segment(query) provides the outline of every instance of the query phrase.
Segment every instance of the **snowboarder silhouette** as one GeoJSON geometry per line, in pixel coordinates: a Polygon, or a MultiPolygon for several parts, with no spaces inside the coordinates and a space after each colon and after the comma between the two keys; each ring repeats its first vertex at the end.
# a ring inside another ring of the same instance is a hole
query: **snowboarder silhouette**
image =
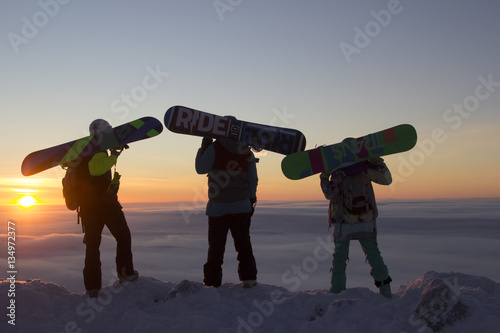
{"type": "MultiPolygon", "coordinates": [[[[86,246],[85,263],[83,273],[86,292],[92,298],[98,297],[102,284],[100,253],[101,234],[105,225],[106,225],[117,242],[116,255],[116,268],[120,282],[132,281],[138,278],[138,272],[134,270],[131,247],[131,234],[117,196],[119,184],[119,175],[116,171],[112,180],[111,169],[116,163],[122,149],[112,149],[110,155],[106,152],[101,152],[91,156],[83,158],[76,167],[76,180],[78,191],[78,203],[80,207],[80,215],[84,232],[84,242],[86,246]]],[[[89,127],[90,134],[98,135],[102,131],[111,129],[110,123],[102,119],[97,119],[92,122],[89,127]]]]}
{"type": "Polygon", "coordinates": [[[238,273],[245,289],[256,285],[257,268],[250,239],[250,230],[251,218],[256,202],[256,194],[258,179],[256,165],[256,159],[246,143],[239,142],[235,140],[224,138],[220,138],[213,142],[211,138],[203,138],[201,147],[197,153],[195,165],[198,174],[208,174],[209,198],[206,209],[206,215],[208,215],[208,239],[209,245],[206,264],[204,266],[204,285],[218,287],[222,284],[222,267],[228,231],[230,231],[234,241],[235,248],[238,253],[238,273]]]}
{"type": "Polygon", "coordinates": [[[330,292],[339,293],[346,289],[346,262],[348,258],[350,241],[358,239],[371,267],[371,274],[382,295],[388,298],[392,297],[390,286],[391,278],[379,250],[376,238],[377,234],[376,221],[378,214],[373,188],[371,184],[372,181],[382,185],[389,185],[392,181],[391,173],[382,158],[376,158],[361,162],[332,172],[326,171],[320,175],[321,188],[326,198],[330,200],[328,216],[330,226],[333,226],[333,238],[335,247],[333,257],[330,292]]]}

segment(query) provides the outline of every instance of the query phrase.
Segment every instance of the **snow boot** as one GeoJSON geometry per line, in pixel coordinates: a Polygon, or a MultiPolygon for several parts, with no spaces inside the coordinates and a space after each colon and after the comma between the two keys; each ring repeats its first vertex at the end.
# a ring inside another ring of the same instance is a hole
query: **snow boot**
{"type": "Polygon", "coordinates": [[[91,290],[87,290],[86,293],[90,298],[98,298],[100,294],[100,289],[89,289],[91,290]]]}
{"type": "Polygon", "coordinates": [[[244,281],[243,282],[243,288],[247,288],[245,289],[251,288],[257,285],[257,281],[255,280],[246,280],[244,281]]]}
{"type": "Polygon", "coordinates": [[[346,275],[344,271],[343,274],[332,274],[331,283],[330,293],[337,294],[341,293],[342,291],[346,290],[346,275]]]}
{"type": "Polygon", "coordinates": [[[125,274],[120,274],[119,277],[119,282],[121,283],[134,281],[138,279],[139,275],[140,274],[136,271],[133,272],[133,273],[129,275],[125,274]]]}
{"type": "Polygon", "coordinates": [[[375,284],[379,289],[380,294],[387,298],[392,298],[392,294],[390,286],[390,282],[392,282],[392,280],[390,276],[385,280],[383,281],[375,281],[375,284]]]}

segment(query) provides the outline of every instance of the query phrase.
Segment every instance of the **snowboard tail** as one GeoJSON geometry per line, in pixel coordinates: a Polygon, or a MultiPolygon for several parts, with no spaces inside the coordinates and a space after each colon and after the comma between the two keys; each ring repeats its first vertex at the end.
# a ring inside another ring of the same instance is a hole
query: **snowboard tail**
{"type": "Polygon", "coordinates": [[[163,127],[160,121],[152,117],[144,117],[105,131],[63,144],[34,152],[25,157],[21,167],[21,171],[24,176],[30,176],[58,165],[62,165],[109,149],[116,148],[127,144],[156,136],[162,132],[163,127]]]}
{"type": "Polygon", "coordinates": [[[410,150],[414,147],[417,141],[417,134],[414,127],[407,124],[403,124],[357,138],[346,138],[342,142],[305,151],[292,154],[284,158],[281,165],[283,174],[288,178],[293,180],[302,179],[315,174],[328,170],[332,171],[361,161],[376,157],[385,156],[410,150]]]}
{"type": "Polygon", "coordinates": [[[298,130],[258,124],[239,120],[233,117],[224,117],[193,109],[181,106],[173,106],[166,111],[164,119],[165,126],[172,132],[203,137],[210,137],[215,139],[223,137],[245,142],[258,149],[263,149],[287,155],[296,152],[304,150],[306,142],[303,134],[298,130]]]}

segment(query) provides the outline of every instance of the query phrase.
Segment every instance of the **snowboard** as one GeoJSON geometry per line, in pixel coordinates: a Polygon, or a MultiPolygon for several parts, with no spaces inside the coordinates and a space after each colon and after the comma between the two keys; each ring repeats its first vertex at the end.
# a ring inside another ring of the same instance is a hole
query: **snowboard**
{"type": "Polygon", "coordinates": [[[221,137],[225,137],[240,141],[245,142],[257,149],[263,149],[286,155],[304,150],[306,143],[305,136],[298,130],[259,124],[238,120],[232,117],[225,117],[181,106],[172,106],[166,112],[164,118],[164,124],[172,132],[203,137],[210,137],[216,139],[221,137]]]}
{"type": "Polygon", "coordinates": [[[117,148],[133,142],[153,137],[159,135],[163,129],[162,123],[154,117],[144,117],[99,133],[66,143],[34,152],[25,157],[22,163],[21,171],[24,176],[30,176],[55,166],[60,165],[113,148],[117,148]]]}
{"type": "Polygon", "coordinates": [[[302,179],[315,174],[328,170],[332,171],[367,159],[399,153],[412,149],[415,145],[417,141],[417,134],[415,128],[408,124],[403,124],[357,138],[346,138],[342,142],[296,153],[286,156],[282,161],[281,167],[284,175],[288,178],[294,180],[302,179]]]}

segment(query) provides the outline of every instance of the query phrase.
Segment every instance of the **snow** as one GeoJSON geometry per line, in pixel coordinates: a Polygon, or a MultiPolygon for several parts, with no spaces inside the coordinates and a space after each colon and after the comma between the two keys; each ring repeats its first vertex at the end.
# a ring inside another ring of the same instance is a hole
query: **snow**
{"type": "MultiPolygon", "coordinates": [[[[500,284],[486,278],[456,273],[427,272],[422,277],[400,286],[392,299],[387,299],[367,288],[351,288],[338,295],[332,295],[326,290],[302,290],[293,292],[275,285],[262,284],[250,289],[244,289],[240,284],[226,283],[218,289],[203,286],[200,282],[184,280],[178,283],[166,282],[143,276],[136,281],[123,285],[117,282],[104,288],[99,298],[91,299],[83,294],[71,293],[62,286],[49,282],[34,280],[16,283],[16,300],[17,306],[15,326],[2,322],[2,332],[347,332],[431,332],[430,325],[444,322],[442,332],[470,332],[474,330],[485,332],[495,332],[500,324],[500,284]],[[458,315],[451,310],[457,303],[464,304],[458,315]],[[436,288],[441,290],[437,293],[433,292],[436,288]]],[[[9,285],[7,281],[0,284],[0,296],[4,305],[9,285]]]]}
{"type": "MultiPolygon", "coordinates": [[[[252,224],[252,237],[259,273],[257,287],[245,290],[237,279],[234,247],[228,242],[224,267],[224,284],[218,289],[202,286],[202,267],[206,254],[206,218],[203,214],[203,204],[181,203],[146,205],[126,205],[125,212],[132,231],[134,260],[141,277],[135,282],[119,284],[113,272],[115,242],[106,232],[101,247],[104,287],[100,298],[91,299],[84,294],[81,272],[83,265],[83,251],[82,236],[71,212],[46,207],[28,216],[19,216],[15,219],[18,272],[16,284],[4,279],[0,284],[1,332],[369,332],[496,332],[500,324],[500,277],[498,261],[500,231],[498,227],[500,206],[498,199],[469,199],[465,200],[401,201],[380,201],[379,245],[392,277],[393,299],[387,299],[377,293],[358,243],[352,242],[347,273],[348,289],[338,295],[328,293],[332,248],[325,220],[327,202],[288,203],[284,202],[260,203],[252,224]],[[15,326],[9,323],[9,303],[15,299],[15,326]]],[[[1,209],[0,218],[7,220],[12,212],[1,209]]],[[[6,262],[6,253],[0,253],[2,265],[6,262]]],[[[0,238],[3,245],[6,238],[4,233],[0,238]]]]}

